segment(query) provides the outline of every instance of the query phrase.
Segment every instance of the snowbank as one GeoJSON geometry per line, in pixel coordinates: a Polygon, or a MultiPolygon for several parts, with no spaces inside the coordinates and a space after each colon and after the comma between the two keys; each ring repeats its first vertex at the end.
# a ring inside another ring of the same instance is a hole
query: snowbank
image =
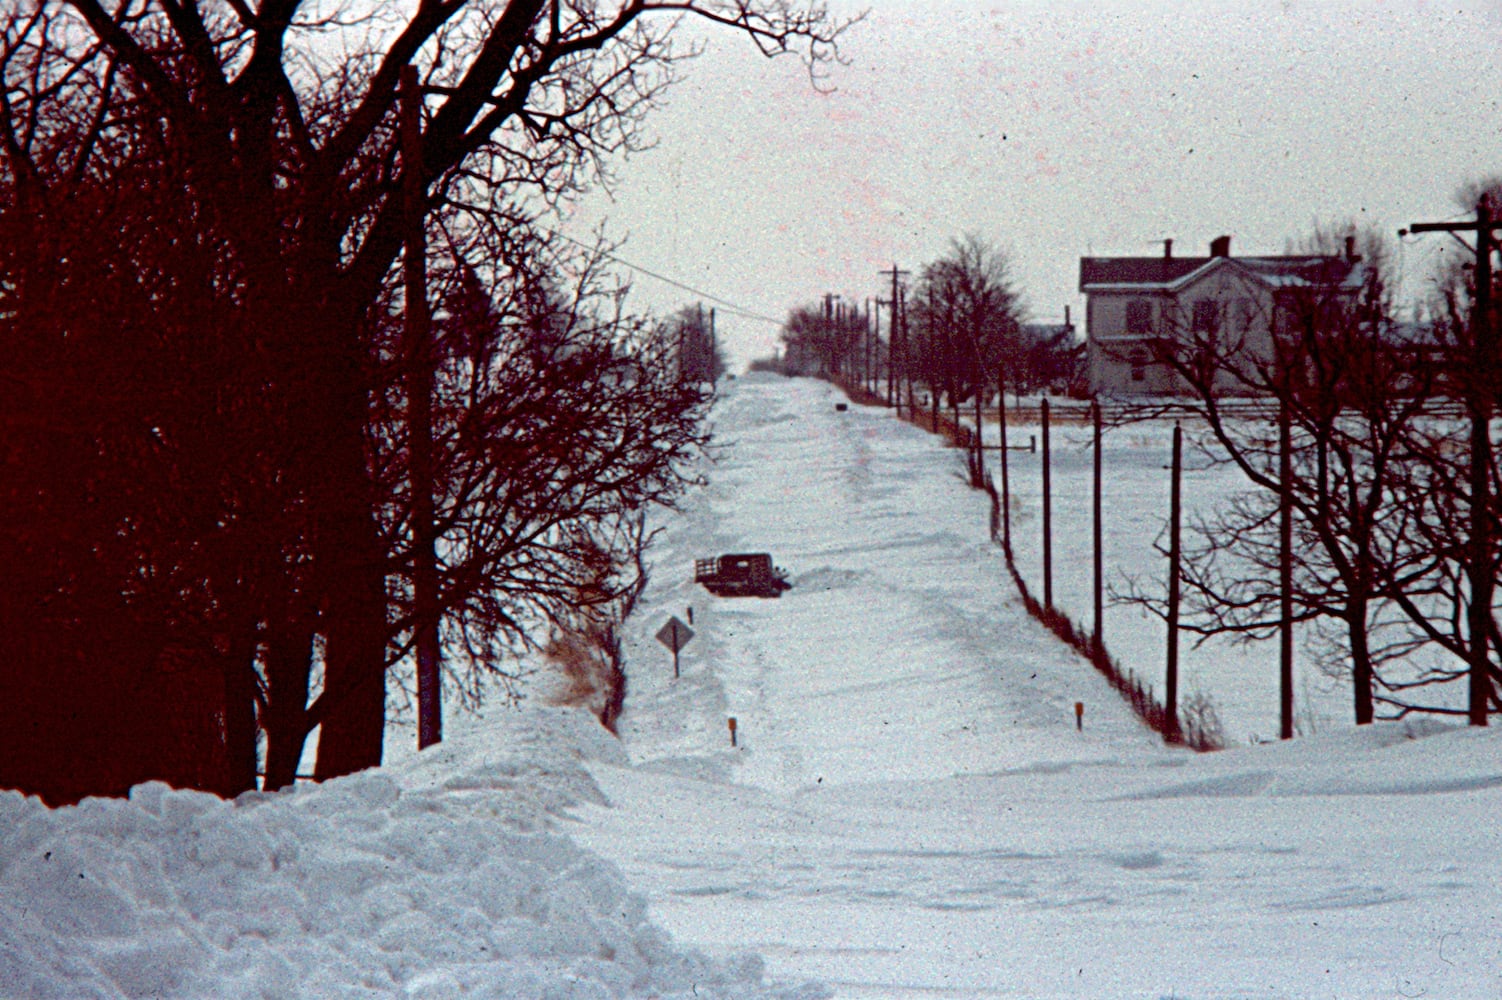
{"type": "Polygon", "coordinates": [[[49,810],[38,799],[0,793],[0,995],[38,998],[191,997],[443,998],[814,997],[821,989],[768,986],[754,956],[719,963],[673,945],[611,865],[576,845],[563,831],[570,808],[605,801],[580,761],[619,759],[614,741],[585,714],[560,708],[505,712],[467,739],[463,728],[441,747],[388,768],[274,794],[249,793],[232,803],[154,783],[136,787],[128,800],[89,799],[72,808],[49,810]]]}
{"type": "MultiPolygon", "coordinates": [[[[1315,736],[1200,755],[1168,747],[1141,726],[1100,676],[1022,611],[996,546],[987,539],[986,498],[966,486],[960,454],[882,409],[849,406],[825,383],[759,377],[740,378],[716,405],[718,456],[707,485],[662,524],[650,583],[623,637],[632,687],[620,731],[632,764],[588,763],[612,807],[580,806],[578,840],[619,863],[632,885],[648,892],[655,920],[705,951],[754,948],[775,977],[816,977],[850,1000],[1015,998],[1241,1000],[1417,996],[1494,1000],[1502,994],[1502,877],[1498,876],[1496,818],[1502,802],[1502,733],[1417,719],[1367,727],[1323,726],[1315,736]],[[780,600],[715,599],[691,583],[694,556],[767,549],[796,583],[780,600]],[[676,678],[654,631],[690,606],[696,632],[676,678]],[[738,718],[738,747],[727,740],[728,716],[738,718]]],[[[1155,447],[1134,447],[1143,475],[1119,479],[1109,495],[1126,512],[1151,510],[1163,463],[1155,447]]],[[[1267,705],[1233,664],[1209,662],[1202,681],[1229,705],[1267,705]]],[[[1056,597],[1087,592],[1089,561],[1056,560],[1056,597]]],[[[1036,508],[1025,495],[1014,528],[1036,539],[1036,508]]],[[[1088,517],[1058,524],[1088,540],[1088,517]]],[[[1107,642],[1127,638],[1108,618],[1107,642]]],[[[1150,547],[1152,526],[1135,539],[1150,547]]]]}

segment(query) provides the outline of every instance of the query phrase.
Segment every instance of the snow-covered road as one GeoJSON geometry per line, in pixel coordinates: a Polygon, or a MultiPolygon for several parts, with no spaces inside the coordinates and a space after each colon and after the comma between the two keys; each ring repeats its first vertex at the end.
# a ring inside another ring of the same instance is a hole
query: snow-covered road
{"type": "Polygon", "coordinates": [[[154,783],[61,810],[0,790],[0,998],[357,998],[531,1000],[772,1000],[1017,997],[1246,998],[1502,998],[1502,742],[1495,731],[1383,726],[1201,756],[1166,748],[1136,722],[1096,673],[1021,613],[987,533],[985,498],[965,487],[955,453],[882,411],[849,407],[824,383],[763,377],[736,380],[716,410],[722,453],[706,488],[662,521],[651,586],[629,628],[630,689],[619,742],[579,709],[491,706],[479,719],[450,714],[444,744],[414,754],[408,730],[393,726],[388,767],[231,802],[154,783]],[[769,549],[797,585],[780,600],[715,600],[690,582],[694,556],[769,549]],[[689,616],[698,635],[683,652],[681,679],[653,636],[669,615],[689,616]]]}
{"type": "Polygon", "coordinates": [[[666,525],[631,647],[631,686],[621,733],[631,764],[592,767],[611,807],[588,807],[575,837],[623,866],[629,882],[648,889],[653,914],[681,939],[717,952],[749,948],[764,954],[774,977],[822,979],[842,997],[1120,996],[1189,997],[1502,996],[1502,878],[1497,867],[1502,745],[1490,732],[1450,731],[1415,741],[1401,725],[1205,756],[1165,748],[1134,720],[1098,676],[1023,615],[986,534],[985,498],[963,486],[957,456],[879,409],[835,409],[842,397],[822,383],[749,376],[732,384],[716,414],[722,452],[707,489],[666,525]],[[797,585],[778,601],[714,598],[690,583],[693,556],[768,549],[797,585]],[[697,632],[677,681],[653,635],[666,616],[692,608],[697,632]],[[1073,702],[1086,704],[1084,732],[1075,731],[1073,702]],[[740,747],[730,748],[726,719],[737,718],[740,747]]]}

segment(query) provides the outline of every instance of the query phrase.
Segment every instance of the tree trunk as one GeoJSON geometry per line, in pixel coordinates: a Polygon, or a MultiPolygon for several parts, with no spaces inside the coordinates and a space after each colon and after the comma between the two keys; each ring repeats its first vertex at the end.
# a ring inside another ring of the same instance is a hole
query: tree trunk
{"type": "Polygon", "coordinates": [[[309,729],[307,706],[312,665],[314,632],[311,626],[302,622],[282,623],[271,631],[266,642],[267,707],[265,725],[267,740],[264,788],[270,792],[294,784],[309,729]]]}
{"type": "Polygon", "coordinates": [[[1352,665],[1353,705],[1356,725],[1370,724],[1374,719],[1373,684],[1374,674],[1367,634],[1367,601],[1363,598],[1352,598],[1348,603],[1346,616],[1352,665]]]}
{"type": "Polygon", "coordinates": [[[315,779],[323,780],[381,764],[385,715],[385,599],[383,575],[367,566],[354,569],[347,578],[345,588],[330,599],[327,612],[325,683],[326,708],[322,715],[315,779]]]}
{"type": "Polygon", "coordinates": [[[330,544],[344,549],[343,559],[326,553],[339,570],[332,578],[325,608],[325,708],[322,715],[315,779],[323,780],[381,764],[385,715],[385,678],[386,600],[382,562],[370,514],[366,511],[345,511],[348,517],[331,532],[330,544]]]}
{"type": "Polygon", "coordinates": [[[360,376],[362,358],[357,335],[358,319],[336,328],[343,364],[331,369],[336,381],[328,390],[323,468],[314,470],[316,495],[318,591],[322,599],[325,645],[325,668],[316,779],[321,780],[380,765],[385,717],[385,650],[387,634],[384,549],[377,530],[364,439],[369,400],[360,376]]]}
{"type": "Polygon", "coordinates": [[[255,640],[254,623],[238,628],[222,661],[224,676],[224,736],[226,751],[226,763],[223,789],[215,789],[228,799],[256,787],[257,742],[255,712],[255,676],[254,672],[255,640]]]}

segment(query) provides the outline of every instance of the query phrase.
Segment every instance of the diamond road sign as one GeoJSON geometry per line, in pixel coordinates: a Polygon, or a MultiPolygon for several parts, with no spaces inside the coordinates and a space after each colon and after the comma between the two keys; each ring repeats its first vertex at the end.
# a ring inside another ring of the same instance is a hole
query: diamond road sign
{"type": "Polygon", "coordinates": [[[676,654],[689,643],[695,634],[691,628],[675,616],[671,616],[669,620],[656,634],[657,640],[676,654]]]}

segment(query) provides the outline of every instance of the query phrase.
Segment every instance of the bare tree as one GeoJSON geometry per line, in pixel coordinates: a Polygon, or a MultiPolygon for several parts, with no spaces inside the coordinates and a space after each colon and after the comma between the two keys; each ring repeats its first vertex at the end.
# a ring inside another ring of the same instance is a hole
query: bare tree
{"type": "Polygon", "coordinates": [[[912,312],[917,329],[915,366],[933,392],[945,394],[954,407],[994,384],[997,365],[1005,363],[1009,369],[1018,366],[1025,350],[1021,337],[1022,303],[1011,281],[1009,260],[1001,250],[974,233],[953,241],[947,255],[923,267],[912,300],[912,312]]]}
{"type": "MultiPolygon", "coordinates": [[[[1502,563],[1502,540],[1499,536],[1499,474],[1489,440],[1491,417],[1502,400],[1502,384],[1495,348],[1495,331],[1502,328],[1502,285],[1491,262],[1478,254],[1475,266],[1450,265],[1438,277],[1429,322],[1411,324],[1410,349],[1425,358],[1447,411],[1412,427],[1410,447],[1418,458],[1400,499],[1411,521],[1415,541],[1430,557],[1429,572],[1417,587],[1396,597],[1411,623],[1438,653],[1423,680],[1470,682],[1466,714],[1473,724],[1485,724],[1487,715],[1502,710],[1502,636],[1491,597],[1502,563]],[[1491,273],[1489,295],[1482,280],[1491,273]]],[[[1502,205],[1502,187],[1494,177],[1463,185],[1456,198],[1468,207],[1502,205]]],[[[1429,703],[1421,710],[1462,714],[1454,706],[1429,703]]],[[[1488,240],[1487,258],[1495,253],[1494,240],[1488,240]]]]}
{"type": "Polygon", "coordinates": [[[1279,626],[1279,504],[1286,501],[1295,516],[1292,605],[1295,620],[1316,623],[1326,666],[1351,676],[1355,722],[1372,722],[1380,703],[1392,713],[1446,709],[1413,701],[1413,688],[1456,679],[1457,671],[1415,668],[1414,660],[1437,636],[1434,616],[1444,614],[1443,595],[1454,592],[1453,543],[1434,538],[1437,527],[1458,522],[1432,505],[1454,492],[1436,491],[1440,391],[1442,370],[1395,325],[1384,281],[1387,253],[1379,237],[1365,233],[1362,258],[1341,260],[1329,251],[1339,230],[1317,234],[1306,249],[1320,250],[1281,282],[1253,324],[1240,317],[1173,317],[1157,339],[1156,360],[1171,368],[1189,395],[1183,401],[1205,420],[1211,437],[1206,457],[1238,468],[1252,487],[1228,508],[1200,520],[1197,540],[1186,552],[1185,580],[1198,633],[1264,636],[1279,626]],[[1279,419],[1290,425],[1291,475],[1285,484],[1280,471],[1279,419]]]}
{"type": "Polygon", "coordinates": [[[856,311],[836,307],[835,296],[830,296],[823,304],[802,306],[791,310],[780,335],[784,348],[782,370],[786,375],[839,376],[856,355],[857,349],[867,334],[868,322],[864,316],[856,311]]]}
{"type": "MultiPolygon", "coordinates": [[[[66,231],[99,237],[67,263],[133,279],[142,321],[131,326],[131,347],[169,376],[139,396],[179,403],[177,424],[148,411],[129,421],[125,445],[103,437],[107,394],[77,393],[93,406],[74,412],[80,483],[131,481],[117,459],[135,453],[162,481],[139,476],[141,504],[175,494],[187,467],[205,484],[183,525],[141,516],[118,496],[106,497],[99,517],[67,526],[93,542],[125,536],[155,593],[185,606],[175,621],[194,623],[202,660],[222,662],[226,752],[237,762],[224,790],[244,786],[256,735],[243,721],[259,698],[264,718],[276,714],[255,681],[263,643],[267,659],[301,664],[310,645],[321,669],[319,777],[339,774],[380,762],[390,636],[386,481],[371,455],[379,450],[379,400],[387,390],[380,309],[405,232],[402,176],[416,170],[429,207],[470,216],[476,228],[502,225],[521,196],[560,200],[639,145],[639,125],[690,50],[673,45],[673,26],[686,14],[741,32],[768,54],[799,50],[815,71],[834,57],[839,28],[822,9],[744,0],[597,3],[514,0],[502,5],[424,0],[397,17],[372,4],[328,8],[281,2],[204,5],[133,0],[110,9],[96,0],[36,1],[3,14],[0,152],[6,222],[19,244],[45,248],[64,232],[61,212],[86,189],[97,208],[130,207],[129,236],[161,232],[164,239],[138,243],[81,218],[66,231]],[[426,96],[419,160],[401,154],[397,138],[397,83],[405,66],[416,65],[426,96]],[[110,202],[132,178],[149,178],[159,196],[110,202]],[[191,351],[205,367],[172,368],[172,351],[191,351]]],[[[119,304],[92,298],[93,310],[52,308],[96,284],[82,272],[64,276],[10,252],[3,286],[30,304],[9,316],[15,341],[51,345],[25,377],[36,377],[85,343],[112,350],[119,304]],[[60,331],[49,343],[35,334],[48,324],[60,331]]],[[[6,415],[7,429],[50,420],[39,381],[6,415]]],[[[136,615],[139,673],[149,673],[177,643],[149,640],[136,615]]],[[[286,671],[290,714],[303,676],[300,667],[286,671]]],[[[79,620],[104,625],[80,605],[79,620]]]]}
{"type": "Polygon", "coordinates": [[[702,303],[683,308],[668,321],[666,335],[676,341],[679,373],[687,381],[716,383],[727,369],[725,358],[717,339],[714,310],[705,308],[702,303]]]}

